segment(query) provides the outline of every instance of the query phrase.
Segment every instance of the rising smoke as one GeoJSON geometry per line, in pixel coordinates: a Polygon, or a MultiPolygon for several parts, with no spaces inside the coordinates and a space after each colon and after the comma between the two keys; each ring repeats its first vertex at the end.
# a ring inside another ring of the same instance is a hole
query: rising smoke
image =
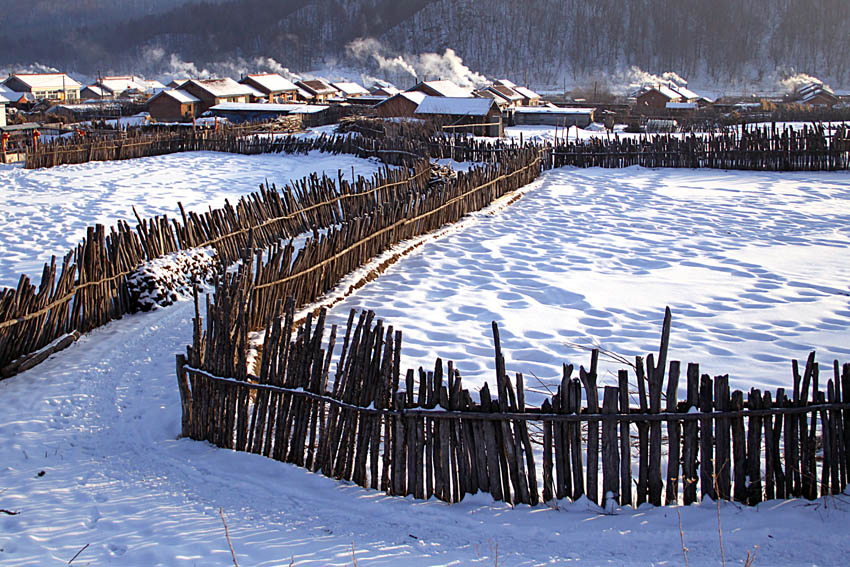
{"type": "Polygon", "coordinates": [[[477,88],[486,85],[489,81],[485,76],[470,69],[457,54],[454,50],[447,48],[443,54],[428,52],[416,55],[406,55],[395,54],[374,38],[362,38],[349,43],[346,47],[348,54],[360,62],[372,64],[391,76],[416,80],[426,80],[443,79],[450,80],[461,86],[477,88]]]}
{"type": "Polygon", "coordinates": [[[780,74],[777,81],[782,90],[787,93],[791,93],[796,91],[802,87],[813,83],[824,86],[829,87],[823,83],[823,81],[816,77],[805,73],[799,73],[792,69],[780,74]]]}
{"type": "Polygon", "coordinates": [[[277,73],[291,80],[300,80],[300,76],[292,72],[271,57],[258,57],[250,60],[242,58],[237,58],[232,61],[213,62],[202,67],[197,66],[194,62],[185,61],[178,54],[165,52],[163,48],[156,47],[147,49],[144,56],[147,76],[154,76],[176,78],[191,78],[202,79],[227,76],[238,77],[251,73],[277,73]]]}

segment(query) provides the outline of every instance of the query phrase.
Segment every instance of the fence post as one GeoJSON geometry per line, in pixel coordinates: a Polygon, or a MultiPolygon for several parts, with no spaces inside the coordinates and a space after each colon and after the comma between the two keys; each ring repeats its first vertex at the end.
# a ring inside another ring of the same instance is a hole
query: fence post
{"type": "Polygon", "coordinates": [[[192,418],[192,394],[186,370],[185,371],[186,357],[182,354],[178,354],[176,357],[177,380],[181,398],[182,416],[181,425],[182,425],[180,437],[190,437],[192,418]]]}
{"type": "MultiPolygon", "coordinates": [[[[602,454],[603,476],[603,493],[602,506],[606,508],[608,497],[612,498],[620,504],[625,503],[621,500],[618,489],[620,465],[617,429],[617,421],[610,419],[605,419],[602,425],[602,454]]],[[[617,412],[619,394],[617,386],[604,386],[602,414],[616,414],[617,412]]],[[[628,462],[623,464],[628,467],[628,462]]]]}

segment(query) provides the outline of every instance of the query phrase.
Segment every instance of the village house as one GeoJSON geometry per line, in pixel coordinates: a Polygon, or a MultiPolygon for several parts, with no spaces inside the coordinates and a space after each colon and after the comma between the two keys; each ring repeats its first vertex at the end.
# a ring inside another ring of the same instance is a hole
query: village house
{"type": "Polygon", "coordinates": [[[493,98],[502,109],[519,106],[524,99],[522,96],[513,89],[503,85],[492,85],[492,86],[473,92],[476,96],[484,98],[493,98]]]}
{"type": "Polygon", "coordinates": [[[372,96],[375,96],[387,98],[391,97],[401,92],[400,90],[393,86],[389,84],[375,84],[369,91],[372,96]]]}
{"type": "Polygon", "coordinates": [[[812,82],[796,90],[794,94],[794,102],[801,104],[822,107],[832,107],[841,101],[830,88],[823,84],[812,82]]]}
{"type": "Polygon", "coordinates": [[[80,94],[80,100],[105,100],[114,98],[114,93],[111,91],[96,84],[92,84],[81,89],[80,94]]]}
{"type": "Polygon", "coordinates": [[[708,102],[696,93],[685,87],[671,83],[656,85],[647,88],[637,95],[635,110],[638,112],[648,113],[662,111],[667,111],[667,103],[693,103],[708,102]]]}
{"type": "Polygon", "coordinates": [[[412,92],[400,92],[386,99],[378,104],[374,107],[378,115],[385,118],[396,117],[413,117],[420,103],[424,100],[427,95],[418,91],[412,92]]]}
{"type": "Polygon", "coordinates": [[[538,106],[541,104],[542,96],[526,87],[517,86],[512,89],[522,96],[523,100],[520,102],[520,106],[538,106]]]}
{"type": "Polygon", "coordinates": [[[636,97],[636,110],[640,112],[643,111],[664,111],[668,102],[683,102],[682,96],[678,93],[665,85],[657,85],[646,89],[636,97]]]}
{"type": "Polygon", "coordinates": [[[294,83],[280,75],[275,73],[266,73],[262,74],[249,74],[239,82],[243,84],[247,85],[260,92],[269,103],[284,103],[296,100],[298,88],[294,83]]]}
{"type": "Polygon", "coordinates": [[[148,101],[148,111],[152,119],[161,122],[176,122],[186,120],[190,120],[197,115],[197,105],[201,102],[199,98],[183,90],[175,89],[170,89],[159,92],[148,101]]]}
{"type": "Polygon", "coordinates": [[[513,92],[521,96],[521,100],[517,102],[516,106],[538,106],[541,102],[541,96],[535,92],[525,87],[519,86],[507,79],[495,80],[493,86],[500,86],[509,88],[513,92]]]}
{"type": "Polygon", "coordinates": [[[219,79],[210,79],[190,80],[180,86],[180,90],[184,91],[199,101],[195,105],[194,111],[196,116],[204,112],[213,106],[227,102],[242,103],[248,103],[250,98],[256,91],[248,86],[241,84],[230,78],[223,78],[219,79]]]}
{"type": "Polygon", "coordinates": [[[295,103],[223,103],[210,108],[205,115],[214,116],[224,118],[232,123],[257,122],[273,120],[283,117],[291,117],[297,120],[289,122],[291,127],[298,128],[303,125],[316,126],[329,108],[327,105],[315,105],[295,103]]]}
{"type": "Polygon", "coordinates": [[[12,91],[19,93],[31,94],[35,99],[40,100],[67,102],[77,101],[80,97],[81,84],[64,73],[41,73],[37,74],[27,73],[16,73],[9,76],[2,84],[12,91]]]}
{"type": "Polygon", "coordinates": [[[295,83],[302,91],[306,92],[309,98],[306,98],[301,95],[304,100],[318,104],[326,102],[330,98],[339,94],[339,91],[322,79],[315,79],[311,80],[300,80],[295,83]]]}
{"type": "Polygon", "coordinates": [[[505,131],[501,112],[498,105],[494,99],[486,98],[426,96],[416,109],[413,116],[436,121],[448,133],[469,133],[482,136],[501,137],[505,131]]]}
{"type": "Polygon", "coordinates": [[[472,89],[461,87],[449,80],[438,80],[436,81],[424,81],[419,83],[408,89],[406,92],[421,92],[429,96],[460,98],[469,98],[473,97],[472,89]]]}

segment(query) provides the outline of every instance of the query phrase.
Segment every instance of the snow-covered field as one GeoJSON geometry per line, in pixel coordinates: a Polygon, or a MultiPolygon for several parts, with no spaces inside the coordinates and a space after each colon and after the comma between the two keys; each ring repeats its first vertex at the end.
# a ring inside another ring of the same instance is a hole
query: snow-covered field
{"type": "MultiPolygon", "coordinates": [[[[499,215],[479,215],[466,227],[425,247],[334,308],[332,322],[343,324],[349,308],[370,308],[404,332],[406,366],[433,364],[435,357],[454,360],[470,386],[494,376],[490,322],[499,321],[509,370],[544,379],[559,378],[561,362],[588,364],[590,354],[575,345],[597,345],[628,358],[657,351],[665,305],[674,311],[670,356],[681,361],[701,363],[703,372],[729,375],[734,388],[791,386],[790,361],[816,349],[822,362],[850,361],[850,178],[847,172],[828,174],[726,172],[715,170],[651,170],[634,167],[616,170],[569,168],[551,171],[532,185],[523,198],[499,215]]],[[[603,364],[612,372],[601,377],[614,385],[620,364],[603,364]]]]}
{"type": "Polygon", "coordinates": [[[121,218],[136,226],[132,206],[143,219],[163,214],[179,218],[178,200],[189,210],[201,211],[223,205],[226,199],[235,202],[241,196],[256,190],[266,180],[281,186],[292,179],[299,179],[314,172],[336,178],[340,169],[348,179],[352,173],[368,178],[380,168],[380,162],[348,156],[337,156],[315,152],[308,155],[281,156],[276,154],[247,156],[212,152],[189,152],[118,162],[95,162],[36,170],[26,170],[19,166],[0,165],[0,247],[0,286],[14,286],[23,272],[38,281],[45,261],[53,254],[61,257],[85,236],[86,227],[99,223],[112,227],[121,218]]]}
{"type": "MultiPolygon", "coordinates": [[[[0,383],[0,508],[19,514],[0,514],[0,564],[22,566],[64,564],[83,565],[155,566],[232,565],[219,508],[223,510],[240,566],[361,565],[684,565],[682,537],[690,566],[740,564],[757,545],[756,565],[845,565],[849,547],[850,496],[804,501],[769,502],[753,508],[707,502],[687,508],[676,509],[644,507],[603,512],[584,502],[513,509],[480,495],[453,506],[385,496],[254,455],[232,452],[177,437],[181,423],[173,357],[191,341],[192,304],[181,302],[172,307],[110,323],[29,372],[0,383]]],[[[671,357],[702,362],[705,372],[730,372],[734,386],[790,384],[788,359],[816,346],[823,360],[850,360],[847,328],[850,321],[850,174],[748,174],[742,172],[628,169],[554,170],[527,188],[524,197],[508,208],[475,215],[419,249],[332,310],[331,318],[339,323],[351,308],[369,307],[405,333],[405,365],[433,364],[435,355],[455,359],[470,384],[490,378],[490,320],[499,320],[509,368],[550,379],[562,361],[586,363],[588,356],[572,344],[598,343],[625,356],[656,350],[664,305],[674,311],[671,357]]],[[[125,216],[132,203],[147,213],[173,211],[177,200],[199,208],[252,189],[262,180],[302,175],[305,167],[351,170],[352,158],[335,156],[241,158],[211,154],[171,156],[184,171],[152,167],[160,158],[31,172],[3,169],[0,190],[27,207],[26,179],[37,173],[40,186],[51,185],[50,202],[67,201],[52,222],[70,224],[47,240],[31,223],[18,232],[7,206],[0,217],[0,241],[4,250],[65,249],[75,227],[125,216]],[[73,179],[84,179],[107,196],[75,202],[73,179]],[[160,191],[144,172],[159,171],[160,191]]],[[[49,208],[39,212],[43,229],[51,227],[49,208]]]]}

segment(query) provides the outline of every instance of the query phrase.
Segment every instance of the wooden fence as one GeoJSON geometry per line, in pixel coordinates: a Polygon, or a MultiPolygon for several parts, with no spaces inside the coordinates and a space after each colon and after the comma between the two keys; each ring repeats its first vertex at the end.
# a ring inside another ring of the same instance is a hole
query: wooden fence
{"type": "Polygon", "coordinates": [[[659,353],[636,358],[633,370],[620,370],[617,385],[598,385],[598,351],[593,350],[588,368],[564,365],[561,382],[539,407],[527,404],[523,374],[510,378],[501,352],[498,326],[494,323],[495,391],[486,382],[476,394],[463,387],[457,368],[438,359],[432,370],[400,370],[402,331],[387,327],[370,312],[349,315],[340,349],[336,325],[325,342],[325,310],[291,333],[296,301],[290,298],[282,310],[279,300],[264,340],[257,374],[249,373],[246,352],[244,288],[235,296],[223,292],[207,310],[206,333],[197,317],[194,345],[177,358],[177,376],[181,395],[183,435],[234,450],[253,452],[390,494],[459,502],[467,494],[486,492],[502,502],[531,504],[584,496],[600,505],[690,504],[703,497],[753,504],[778,498],[811,498],[843,492],[850,478],[850,364],[833,363],[833,376],[823,380],[813,352],[802,373],[794,360],[792,389],[730,391],[728,376],[701,375],[698,364],[688,364],[684,379],[686,398],[679,400],[681,362],[667,360],[671,313],[666,311],[659,353]]]}
{"type": "MultiPolygon", "coordinates": [[[[319,137],[311,139],[256,137],[254,146],[245,138],[244,151],[306,152],[315,150],[380,155],[387,162],[409,165],[398,170],[384,169],[370,179],[347,180],[340,174],[337,180],[314,175],[283,187],[261,185],[259,191],[241,198],[237,203],[203,213],[186,212],[180,204],[181,220],[162,216],[149,219],[138,218],[135,230],[125,221],[108,231],[102,226],[90,228],[84,241],[65,256],[60,268],[54,258],[44,268],[40,285],[36,288],[25,275],[20,278],[17,288],[0,289],[0,377],[8,377],[27,365],[27,356],[66,338],[72,332],[86,332],[131,311],[125,279],[144,261],[189,248],[212,246],[224,264],[241,258],[245,247],[262,247],[312,231],[331,229],[323,242],[311,241],[297,257],[295,266],[306,265],[308,254],[328,254],[328,242],[348,248],[343,257],[322,257],[322,269],[312,267],[308,276],[291,273],[287,289],[322,280],[321,289],[334,285],[346,270],[356,268],[373,250],[422,226],[436,227],[435,222],[451,222],[459,211],[474,210],[493,197],[493,183],[465,197],[461,205],[442,183],[432,185],[429,164],[408,149],[419,150],[404,140],[385,140],[386,152],[377,141],[365,143],[346,137],[319,137]],[[423,206],[443,212],[393,226],[408,211],[424,211],[423,206]],[[385,213],[394,206],[396,217],[385,213]]],[[[487,174],[496,177],[510,174],[508,184],[499,184],[500,188],[527,183],[539,173],[540,167],[524,167],[522,176],[504,166],[491,166],[487,174]]],[[[455,191],[462,191],[484,178],[478,172],[463,176],[465,185],[452,185],[455,191]]],[[[536,154],[526,149],[514,153],[525,156],[524,166],[536,154]]]]}
{"type": "Polygon", "coordinates": [[[426,157],[454,159],[458,161],[497,162],[502,151],[513,152],[522,147],[534,147],[542,152],[544,169],[566,166],[615,168],[633,166],[683,168],[709,168],[768,171],[808,171],[841,170],[850,168],[850,134],[844,125],[830,135],[821,125],[806,126],[799,130],[788,128],[779,131],[775,126],[745,128],[702,135],[675,136],[661,135],[622,139],[618,136],[577,141],[560,140],[553,144],[534,144],[510,141],[485,142],[466,137],[435,136],[437,126],[427,123],[388,122],[375,119],[359,118],[346,120],[339,129],[343,133],[357,133],[359,137],[345,136],[319,137],[312,140],[280,135],[255,135],[258,126],[195,130],[186,128],[150,133],[140,131],[129,137],[97,137],[81,140],[56,140],[28,153],[25,168],[37,168],[99,160],[118,160],[188,151],[217,151],[245,154],[306,152],[315,149],[364,157],[378,157],[393,165],[408,165],[414,160],[426,157]]]}
{"type": "Polygon", "coordinates": [[[705,135],[691,135],[683,137],[664,135],[638,139],[589,140],[585,142],[559,143],[551,148],[551,168],[564,166],[620,168],[635,165],[653,168],[665,167],[676,168],[710,168],[736,170],[779,171],[830,171],[850,169],[850,146],[847,129],[842,127],[833,135],[828,135],[823,128],[807,126],[800,130],[786,129],[780,131],[770,127],[745,129],[742,133],[730,132],[705,135]]]}
{"type": "MultiPolygon", "coordinates": [[[[44,266],[40,284],[36,288],[24,274],[15,288],[0,288],[0,377],[7,377],[18,372],[27,356],[62,340],[71,332],[84,333],[131,311],[126,278],[144,261],[189,248],[213,246],[224,263],[238,259],[251,238],[254,245],[261,246],[313,230],[323,229],[362,216],[364,212],[397,199],[408,191],[421,191],[430,181],[428,162],[421,161],[410,168],[379,171],[370,181],[361,177],[353,181],[344,180],[341,173],[337,181],[314,175],[281,188],[261,186],[259,191],[241,198],[237,203],[203,213],[186,212],[180,204],[182,222],[164,216],[139,220],[135,230],[124,221],[108,231],[101,225],[89,228],[85,239],[58,264],[55,257],[44,266]]],[[[304,145],[288,140],[296,150],[304,145]]],[[[315,140],[302,143],[318,146],[315,140]]]]}

